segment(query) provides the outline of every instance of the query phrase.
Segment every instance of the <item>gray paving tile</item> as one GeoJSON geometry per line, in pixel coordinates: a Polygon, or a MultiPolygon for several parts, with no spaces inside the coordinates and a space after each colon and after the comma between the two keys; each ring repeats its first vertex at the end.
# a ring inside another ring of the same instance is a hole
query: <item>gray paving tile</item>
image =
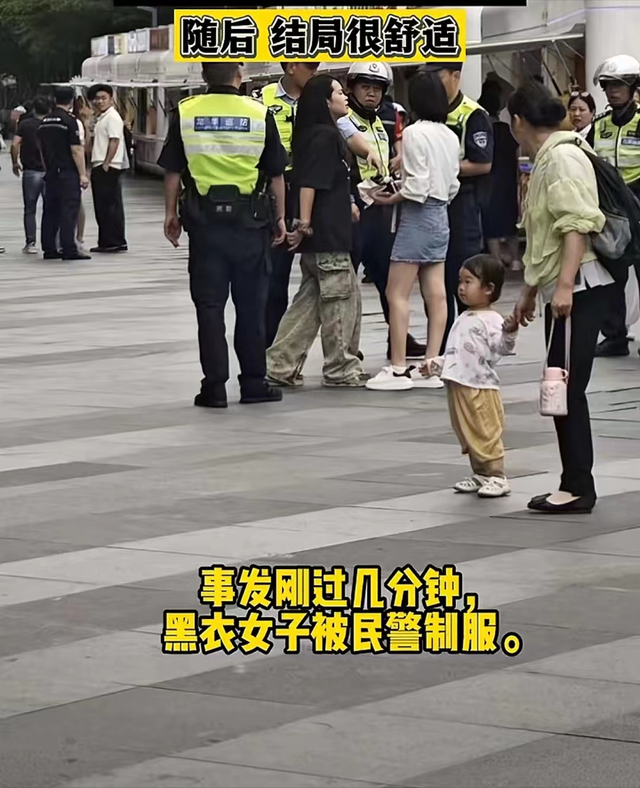
{"type": "Polygon", "coordinates": [[[44,302],[94,300],[108,298],[116,298],[135,295],[153,295],[166,291],[173,291],[177,289],[175,284],[169,282],[165,285],[134,287],[104,290],[80,291],[58,294],[49,293],[39,296],[20,296],[0,299],[0,303],[7,304],[36,304],[44,302]]]}
{"type": "MultiPolygon", "coordinates": [[[[508,615],[511,621],[544,626],[565,627],[571,629],[586,630],[625,634],[640,634],[640,595],[621,590],[614,590],[606,587],[606,581],[599,580],[597,587],[572,586],[564,590],[562,594],[557,594],[516,602],[504,607],[502,613],[508,615]]],[[[640,583],[640,575],[635,575],[636,583],[640,583]]],[[[616,579],[616,585],[621,585],[616,579]]]]}
{"type": "Polygon", "coordinates": [[[0,472],[0,487],[13,487],[72,479],[138,470],[135,466],[110,463],[70,462],[66,463],[44,465],[27,468],[23,468],[0,472]]]}
{"type": "Polygon", "coordinates": [[[412,485],[379,482],[373,483],[356,480],[346,480],[342,477],[334,479],[320,479],[309,483],[277,487],[266,490],[262,489],[254,492],[248,492],[244,497],[248,500],[254,497],[265,500],[270,499],[281,501],[286,501],[312,503],[335,506],[343,506],[363,503],[374,500],[380,500],[390,497],[399,497],[403,495],[412,495],[416,493],[416,487],[412,485]]]}
{"type": "Polygon", "coordinates": [[[578,735],[602,740],[606,741],[610,740],[640,744],[640,713],[628,713],[630,714],[619,715],[587,727],[581,728],[575,732],[578,735]]]}
{"type": "Polygon", "coordinates": [[[555,736],[526,744],[446,769],[421,775],[393,785],[415,788],[548,788],[637,788],[640,769],[640,749],[636,745],[620,741],[605,741],[575,736],[555,736]]]}
{"type": "Polygon", "coordinates": [[[191,692],[174,692],[151,688],[137,688],[56,708],[38,711],[0,722],[0,760],[2,764],[0,784],[15,787],[57,785],[62,775],[76,779],[92,774],[103,766],[100,750],[110,751],[109,769],[145,761],[155,756],[166,755],[210,744],[308,717],[316,712],[313,707],[208,695],[191,692]],[[9,776],[14,782],[2,782],[9,776]]]}

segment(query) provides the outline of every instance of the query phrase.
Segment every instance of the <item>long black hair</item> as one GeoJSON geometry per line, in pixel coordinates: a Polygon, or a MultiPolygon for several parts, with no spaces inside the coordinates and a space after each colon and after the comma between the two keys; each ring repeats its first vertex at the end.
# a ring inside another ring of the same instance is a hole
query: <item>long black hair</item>
{"type": "Polygon", "coordinates": [[[309,133],[319,126],[324,126],[335,131],[337,139],[342,139],[329,109],[328,103],[333,93],[335,78],[328,74],[321,74],[311,78],[304,87],[298,100],[292,139],[292,151],[294,159],[297,153],[303,153],[309,133]]]}

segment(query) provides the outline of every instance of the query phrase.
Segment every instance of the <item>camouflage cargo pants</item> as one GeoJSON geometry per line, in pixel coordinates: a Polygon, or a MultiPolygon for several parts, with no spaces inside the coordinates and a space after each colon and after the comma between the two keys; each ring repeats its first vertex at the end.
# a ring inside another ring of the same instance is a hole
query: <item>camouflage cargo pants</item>
{"type": "Polygon", "coordinates": [[[337,385],[357,385],[364,370],[358,357],[362,311],[359,285],[348,253],[315,253],[301,255],[302,282],[299,289],[281,322],[274,342],[267,352],[267,372],[269,378],[291,384],[300,373],[310,348],[320,329],[324,358],[323,374],[325,383],[337,385]]]}

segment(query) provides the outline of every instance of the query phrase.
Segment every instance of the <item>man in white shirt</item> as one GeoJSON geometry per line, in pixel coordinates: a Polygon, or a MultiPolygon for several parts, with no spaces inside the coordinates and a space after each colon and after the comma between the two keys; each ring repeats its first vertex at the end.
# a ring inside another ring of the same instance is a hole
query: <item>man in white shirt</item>
{"type": "Polygon", "coordinates": [[[88,96],[99,116],[95,124],[91,160],[92,165],[91,180],[95,214],[99,229],[98,246],[91,249],[92,252],[110,253],[127,251],[128,247],[125,236],[125,222],[120,179],[122,171],[129,167],[124,135],[124,123],[113,103],[113,88],[109,85],[94,85],[89,91],[88,96]]]}

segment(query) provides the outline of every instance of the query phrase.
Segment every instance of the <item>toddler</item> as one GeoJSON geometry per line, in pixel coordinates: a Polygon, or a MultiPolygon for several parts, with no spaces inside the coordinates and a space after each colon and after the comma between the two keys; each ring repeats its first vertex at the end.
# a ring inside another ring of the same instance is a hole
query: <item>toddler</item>
{"type": "Polygon", "coordinates": [[[458,293],[460,299],[467,308],[456,320],[449,335],[444,356],[425,360],[420,371],[427,376],[438,375],[446,383],[450,416],[453,428],[460,442],[463,453],[469,455],[473,475],[453,485],[456,491],[462,493],[477,493],[480,497],[492,498],[503,497],[511,492],[505,473],[503,444],[504,414],[500,393],[500,383],[495,367],[501,357],[512,352],[515,345],[518,324],[512,315],[505,319],[492,307],[500,296],[504,280],[504,270],[502,264],[489,255],[477,255],[466,260],[461,268],[458,293]]]}

